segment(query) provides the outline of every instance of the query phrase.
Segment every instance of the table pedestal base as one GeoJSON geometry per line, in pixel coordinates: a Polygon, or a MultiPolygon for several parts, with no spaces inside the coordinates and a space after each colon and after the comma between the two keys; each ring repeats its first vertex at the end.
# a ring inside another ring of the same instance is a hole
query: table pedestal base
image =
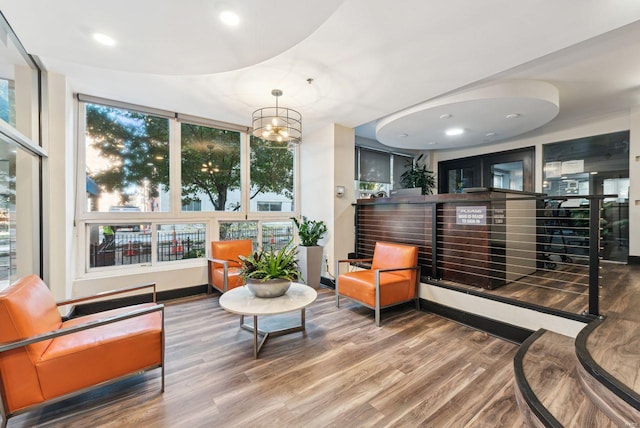
{"type": "Polygon", "coordinates": [[[244,319],[245,315],[242,315],[240,321],[240,327],[245,330],[252,332],[254,337],[254,358],[257,359],[260,351],[266,341],[270,337],[276,337],[297,332],[305,331],[305,308],[301,308],[301,318],[300,325],[288,328],[268,331],[259,329],[258,324],[258,316],[253,316],[253,325],[245,324],[244,319]],[[262,336],[262,338],[258,344],[258,336],[262,336]]]}

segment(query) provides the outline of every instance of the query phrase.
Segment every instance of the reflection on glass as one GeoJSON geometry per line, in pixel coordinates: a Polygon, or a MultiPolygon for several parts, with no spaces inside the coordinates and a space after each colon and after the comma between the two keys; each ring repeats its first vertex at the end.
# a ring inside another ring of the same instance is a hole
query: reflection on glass
{"type": "Polygon", "coordinates": [[[151,262],[151,223],[144,223],[142,224],[92,224],[88,226],[90,240],[89,251],[89,267],[92,268],[108,266],[114,266],[147,263],[151,262]]]}
{"type": "Polygon", "coordinates": [[[223,241],[226,240],[249,239],[253,240],[253,246],[255,250],[258,246],[258,221],[236,221],[234,222],[219,222],[219,240],[223,241]]]}
{"type": "Polygon", "coordinates": [[[522,161],[517,161],[513,162],[491,164],[492,187],[502,189],[523,191],[523,171],[524,169],[522,161]]]}
{"type": "Polygon", "coordinates": [[[293,239],[293,228],[292,222],[267,222],[262,224],[262,248],[266,249],[271,248],[275,250],[279,250],[287,246],[293,239]]]}
{"type": "Polygon", "coordinates": [[[85,112],[86,124],[86,184],[88,211],[113,212],[149,212],[169,210],[169,124],[168,119],[134,111],[95,104],[86,104],[85,112]]]}
{"type": "Polygon", "coordinates": [[[471,168],[462,168],[460,169],[452,169],[448,171],[448,193],[462,193],[463,189],[466,188],[473,187],[474,174],[474,170],[471,168]]]}
{"type": "Polygon", "coordinates": [[[15,246],[16,242],[16,194],[15,169],[16,161],[15,150],[5,142],[0,142],[2,155],[0,158],[0,289],[5,287],[16,279],[16,250],[15,246]]]}
{"type": "Polygon", "coordinates": [[[181,173],[182,181],[182,211],[237,211],[241,209],[240,175],[240,132],[224,130],[193,124],[181,123],[182,149],[181,173]]]}
{"type": "Polygon", "coordinates": [[[195,224],[166,224],[157,226],[157,259],[159,262],[199,258],[205,257],[206,251],[205,247],[206,235],[206,229],[205,225],[201,223],[195,224]]]}

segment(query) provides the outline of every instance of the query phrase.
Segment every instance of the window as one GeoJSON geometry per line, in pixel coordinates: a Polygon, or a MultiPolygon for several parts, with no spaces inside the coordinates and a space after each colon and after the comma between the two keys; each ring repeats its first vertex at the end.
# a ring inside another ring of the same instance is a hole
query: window
{"type": "Polygon", "coordinates": [[[157,238],[156,242],[157,254],[157,260],[160,262],[198,258],[205,258],[206,250],[206,229],[205,224],[162,224],[157,226],[157,238]]]}
{"type": "Polygon", "coordinates": [[[391,189],[398,189],[403,188],[401,181],[401,176],[406,170],[410,169],[413,162],[413,156],[393,153],[370,149],[362,147],[356,147],[355,162],[356,162],[355,169],[356,194],[361,198],[367,198],[373,195],[382,195],[387,196],[391,193],[391,189]]]}
{"type": "MultiPolygon", "coordinates": [[[[543,192],[553,196],[586,195],[591,194],[612,196],[604,200],[601,213],[601,256],[606,260],[626,262],[629,254],[629,142],[630,134],[628,130],[549,144],[543,146],[544,171],[543,192]]],[[[560,205],[565,207],[572,203],[578,205],[587,201],[582,199],[570,199],[560,205]]],[[[580,210],[575,208],[569,211],[572,217],[580,216],[580,210]]]]}
{"type": "Polygon", "coordinates": [[[257,211],[282,211],[282,202],[259,202],[261,201],[257,202],[257,211]]]}
{"type": "Polygon", "coordinates": [[[187,205],[192,201],[197,200],[202,202],[199,211],[238,211],[241,207],[240,176],[240,133],[235,131],[223,130],[200,125],[182,123],[181,127],[182,145],[181,143],[182,163],[181,173],[182,181],[182,205],[187,205]]]}
{"type": "Polygon", "coordinates": [[[29,274],[42,274],[42,261],[43,249],[40,222],[42,212],[40,204],[42,193],[41,182],[38,178],[41,164],[46,155],[39,146],[38,132],[34,132],[40,126],[39,68],[25,50],[2,15],[0,13],[0,34],[2,34],[2,49],[0,49],[0,228],[0,289],[4,288],[22,276],[29,274]],[[16,102],[22,107],[16,109],[16,102]]]}
{"type": "Polygon", "coordinates": [[[501,189],[534,192],[534,170],[535,150],[534,146],[518,149],[438,162],[438,193],[462,193],[464,188],[481,187],[489,187],[501,189]]]}
{"type": "Polygon", "coordinates": [[[86,157],[86,172],[87,190],[92,182],[93,193],[89,191],[87,211],[120,212],[127,211],[122,207],[130,207],[140,212],[168,211],[169,205],[169,119],[135,111],[96,104],[85,104],[86,157]]]}
{"type": "Polygon", "coordinates": [[[246,127],[78,94],[80,121],[85,140],[79,150],[87,174],[79,180],[78,198],[85,209],[79,213],[80,230],[79,245],[86,253],[85,271],[115,269],[121,266],[154,266],[188,260],[195,264],[208,255],[210,240],[251,239],[256,247],[263,244],[283,246],[293,238],[290,219],[294,210],[294,182],[296,149],[250,137],[246,127]]]}
{"type": "Polygon", "coordinates": [[[251,137],[250,148],[250,191],[251,211],[281,211],[290,213],[294,211],[293,187],[294,167],[294,150],[285,144],[273,142],[251,137]],[[275,207],[275,202],[280,204],[280,209],[259,209],[265,205],[259,205],[264,200],[273,201],[275,207]]]}
{"type": "Polygon", "coordinates": [[[12,80],[4,79],[0,78],[0,118],[12,126],[16,126],[15,109],[15,82],[12,80]]]}

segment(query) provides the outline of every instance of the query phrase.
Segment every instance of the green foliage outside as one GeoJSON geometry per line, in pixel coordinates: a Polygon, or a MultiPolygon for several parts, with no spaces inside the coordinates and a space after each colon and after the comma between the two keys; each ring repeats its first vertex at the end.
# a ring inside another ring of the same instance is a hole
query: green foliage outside
{"type": "MultiPolygon", "coordinates": [[[[158,197],[161,187],[163,191],[169,191],[169,120],[134,111],[93,104],[86,104],[86,133],[91,139],[91,145],[110,168],[97,171],[87,171],[88,176],[92,178],[101,189],[119,194],[122,206],[130,202],[132,189],[146,182],[149,189],[148,198],[158,197]]],[[[227,192],[241,188],[240,133],[197,125],[183,123],[181,127],[182,137],[182,204],[185,205],[205,195],[217,210],[237,209],[241,206],[227,207],[227,192]]],[[[289,198],[293,198],[293,153],[284,146],[251,137],[251,200],[262,192],[282,193],[289,198]]]]}

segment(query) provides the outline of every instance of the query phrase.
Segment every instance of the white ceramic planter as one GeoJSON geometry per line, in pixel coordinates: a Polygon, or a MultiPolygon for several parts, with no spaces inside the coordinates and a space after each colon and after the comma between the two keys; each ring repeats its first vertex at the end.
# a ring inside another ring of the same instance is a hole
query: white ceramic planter
{"type": "Polygon", "coordinates": [[[299,267],[306,285],[316,289],[320,287],[320,282],[323,254],[323,246],[311,246],[313,247],[298,246],[298,253],[297,258],[299,267]]]}

